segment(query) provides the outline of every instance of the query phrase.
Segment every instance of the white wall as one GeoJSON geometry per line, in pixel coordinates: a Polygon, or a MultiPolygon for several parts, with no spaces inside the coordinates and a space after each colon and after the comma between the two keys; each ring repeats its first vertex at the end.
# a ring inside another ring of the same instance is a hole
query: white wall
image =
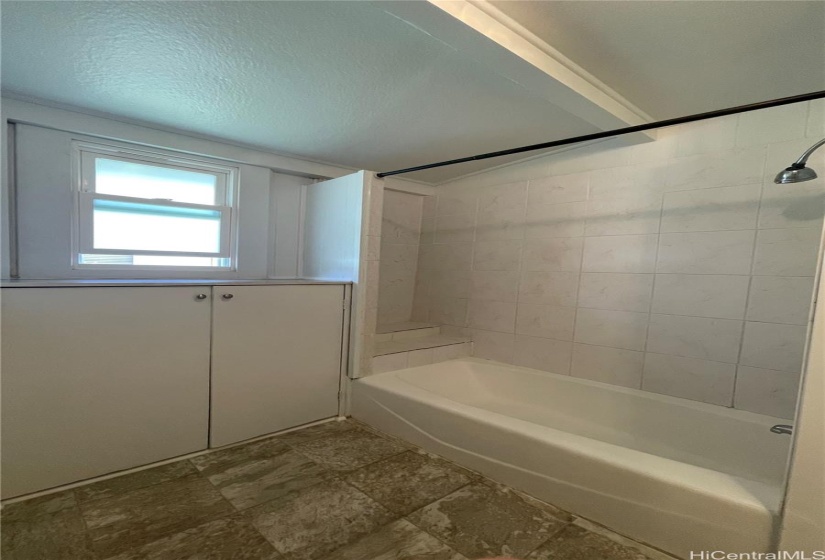
{"type": "MultiPolygon", "coordinates": [[[[657,142],[628,148],[614,140],[473,176],[439,186],[437,196],[425,201],[415,307],[416,319],[437,321],[472,334],[477,356],[787,418],[793,416],[825,201],[825,180],[786,186],[774,186],[771,178],[825,133],[822,102],[799,104],[661,130],[657,142]]],[[[825,175],[825,151],[810,160],[825,175]]]]}
{"type": "Polygon", "coordinates": [[[303,222],[302,192],[308,180],[304,177],[272,172],[271,177],[270,202],[269,214],[271,218],[269,231],[271,236],[269,261],[270,263],[269,276],[273,278],[294,278],[299,276],[300,256],[303,222]]]}
{"type": "Polygon", "coordinates": [[[361,243],[362,210],[364,195],[364,171],[354,174],[309,185],[304,190],[304,238],[301,277],[325,280],[357,281],[359,274],[361,243]]]}
{"type": "MultiPolygon", "coordinates": [[[[825,284],[820,277],[816,313],[810,340],[801,396],[795,424],[794,447],[790,469],[788,486],[780,537],[779,550],[803,551],[810,555],[816,551],[825,551],[825,451],[825,284]]],[[[825,256],[820,252],[820,274],[825,256]]]]}
{"type": "Polygon", "coordinates": [[[411,321],[418,255],[423,196],[386,189],[383,203],[378,314],[378,324],[387,324],[411,321]]]}

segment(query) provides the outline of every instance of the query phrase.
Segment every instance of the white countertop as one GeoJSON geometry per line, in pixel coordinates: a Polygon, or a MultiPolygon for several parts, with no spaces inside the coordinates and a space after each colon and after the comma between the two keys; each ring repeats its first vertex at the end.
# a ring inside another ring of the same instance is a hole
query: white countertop
{"type": "Polygon", "coordinates": [[[324,280],[295,278],[297,279],[6,279],[0,280],[0,288],[32,288],[55,287],[138,287],[167,286],[230,285],[303,285],[350,284],[350,281],[338,280],[324,280]]]}

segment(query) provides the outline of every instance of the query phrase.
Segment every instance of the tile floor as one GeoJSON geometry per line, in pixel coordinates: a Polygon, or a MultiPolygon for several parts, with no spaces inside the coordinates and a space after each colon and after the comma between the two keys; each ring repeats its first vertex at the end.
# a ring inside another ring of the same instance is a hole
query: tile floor
{"type": "Polygon", "coordinates": [[[666,557],[653,551],[408,445],[350,421],[332,422],[45,496],[3,506],[1,554],[4,560],[136,560],[140,559],[257,560],[462,560],[501,555],[529,560],[641,560],[666,557]]]}

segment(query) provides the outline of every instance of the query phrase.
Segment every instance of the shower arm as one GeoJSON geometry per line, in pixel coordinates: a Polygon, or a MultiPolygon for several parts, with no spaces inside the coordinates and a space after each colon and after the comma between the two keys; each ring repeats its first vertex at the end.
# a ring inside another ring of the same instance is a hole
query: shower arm
{"type": "Polygon", "coordinates": [[[798,159],[798,160],[791,165],[791,168],[800,169],[805,167],[808,159],[812,153],[825,144],[825,138],[816,143],[804,152],[798,159]]]}

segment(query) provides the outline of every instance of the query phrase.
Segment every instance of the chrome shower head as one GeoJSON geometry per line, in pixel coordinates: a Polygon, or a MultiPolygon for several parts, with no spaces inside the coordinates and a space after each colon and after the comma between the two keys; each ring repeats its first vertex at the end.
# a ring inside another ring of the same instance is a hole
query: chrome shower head
{"type": "Polygon", "coordinates": [[[818,177],[817,176],[816,172],[812,169],[803,165],[793,164],[779,173],[778,173],[774,180],[775,184],[786,184],[795,183],[812,180],[818,177]]]}
{"type": "Polygon", "coordinates": [[[774,182],[778,184],[785,184],[794,183],[812,180],[817,178],[816,172],[812,169],[806,166],[807,159],[814,151],[825,143],[825,138],[812,146],[802,154],[798,160],[775,176],[774,182]]]}

